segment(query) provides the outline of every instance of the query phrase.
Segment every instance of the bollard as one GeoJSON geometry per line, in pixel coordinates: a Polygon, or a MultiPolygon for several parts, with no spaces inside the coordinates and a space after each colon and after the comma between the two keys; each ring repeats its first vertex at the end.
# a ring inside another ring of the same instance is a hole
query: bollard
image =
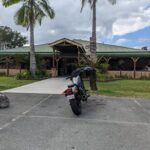
{"type": "Polygon", "coordinates": [[[0,109],[8,108],[10,103],[9,104],[9,99],[8,98],[5,94],[1,93],[0,94],[0,109]]]}

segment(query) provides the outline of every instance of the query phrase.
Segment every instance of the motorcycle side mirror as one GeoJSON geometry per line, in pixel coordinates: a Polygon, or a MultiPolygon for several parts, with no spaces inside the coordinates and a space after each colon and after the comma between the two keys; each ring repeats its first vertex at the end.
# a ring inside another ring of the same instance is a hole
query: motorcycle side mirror
{"type": "Polygon", "coordinates": [[[65,80],[71,79],[73,77],[69,76],[65,78],[67,79],[65,80]]]}

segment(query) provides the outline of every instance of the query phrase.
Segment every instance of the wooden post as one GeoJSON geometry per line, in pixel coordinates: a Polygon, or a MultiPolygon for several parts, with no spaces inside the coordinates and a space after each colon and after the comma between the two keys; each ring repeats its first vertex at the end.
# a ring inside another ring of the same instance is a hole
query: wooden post
{"type": "Polygon", "coordinates": [[[80,54],[79,47],[77,47],[78,51],[78,65],[80,65],[80,54]]]}
{"type": "Polygon", "coordinates": [[[56,58],[56,68],[58,72],[58,63],[60,59],[61,58],[56,58]]]}
{"type": "Polygon", "coordinates": [[[56,64],[57,66],[57,62],[55,62],[56,60],[56,55],[55,50],[56,50],[54,46],[53,48],[53,60],[52,73],[52,77],[57,77],[58,76],[58,72],[56,66],[57,68],[56,64]]]}
{"type": "Polygon", "coordinates": [[[98,58],[97,62],[100,62],[102,60],[103,56],[102,56],[98,58]]]}
{"type": "Polygon", "coordinates": [[[9,76],[9,57],[7,57],[6,60],[6,65],[7,71],[6,75],[9,76]]]}
{"type": "Polygon", "coordinates": [[[134,57],[130,58],[133,60],[134,68],[133,67],[134,71],[134,80],[136,77],[136,68],[137,62],[139,59],[139,57],[133,58],[134,57]]]}
{"type": "Polygon", "coordinates": [[[65,74],[67,74],[67,65],[65,64],[67,64],[66,60],[67,62],[66,58],[63,58],[63,61],[65,74]]]}
{"type": "Polygon", "coordinates": [[[53,68],[55,68],[55,49],[53,47],[53,68]]]}
{"type": "Polygon", "coordinates": [[[19,64],[19,73],[21,73],[21,64],[19,64]]]}
{"type": "Polygon", "coordinates": [[[109,63],[109,62],[111,58],[112,57],[108,57],[106,58],[104,57],[105,60],[108,65],[109,63]]]}

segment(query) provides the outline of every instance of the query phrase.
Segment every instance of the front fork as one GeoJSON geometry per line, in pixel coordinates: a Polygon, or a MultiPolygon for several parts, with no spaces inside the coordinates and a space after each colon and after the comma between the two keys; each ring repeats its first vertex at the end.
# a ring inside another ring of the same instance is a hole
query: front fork
{"type": "Polygon", "coordinates": [[[74,93],[75,97],[75,99],[78,104],[81,103],[81,95],[78,93],[74,93]]]}

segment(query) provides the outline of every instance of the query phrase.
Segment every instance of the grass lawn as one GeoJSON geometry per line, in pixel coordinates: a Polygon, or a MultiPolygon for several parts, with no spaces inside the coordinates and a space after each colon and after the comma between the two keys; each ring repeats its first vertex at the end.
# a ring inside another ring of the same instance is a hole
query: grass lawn
{"type": "Polygon", "coordinates": [[[90,94],[93,95],[104,95],[109,96],[126,97],[133,97],[142,98],[146,98],[150,99],[150,80],[117,80],[119,81],[105,82],[97,82],[98,89],[99,90],[95,92],[90,90],[89,84],[86,80],[85,85],[87,89],[88,89],[90,94]]]}
{"type": "Polygon", "coordinates": [[[28,84],[36,81],[30,80],[16,80],[15,77],[0,77],[0,91],[8,89],[17,87],[28,84]]]}

